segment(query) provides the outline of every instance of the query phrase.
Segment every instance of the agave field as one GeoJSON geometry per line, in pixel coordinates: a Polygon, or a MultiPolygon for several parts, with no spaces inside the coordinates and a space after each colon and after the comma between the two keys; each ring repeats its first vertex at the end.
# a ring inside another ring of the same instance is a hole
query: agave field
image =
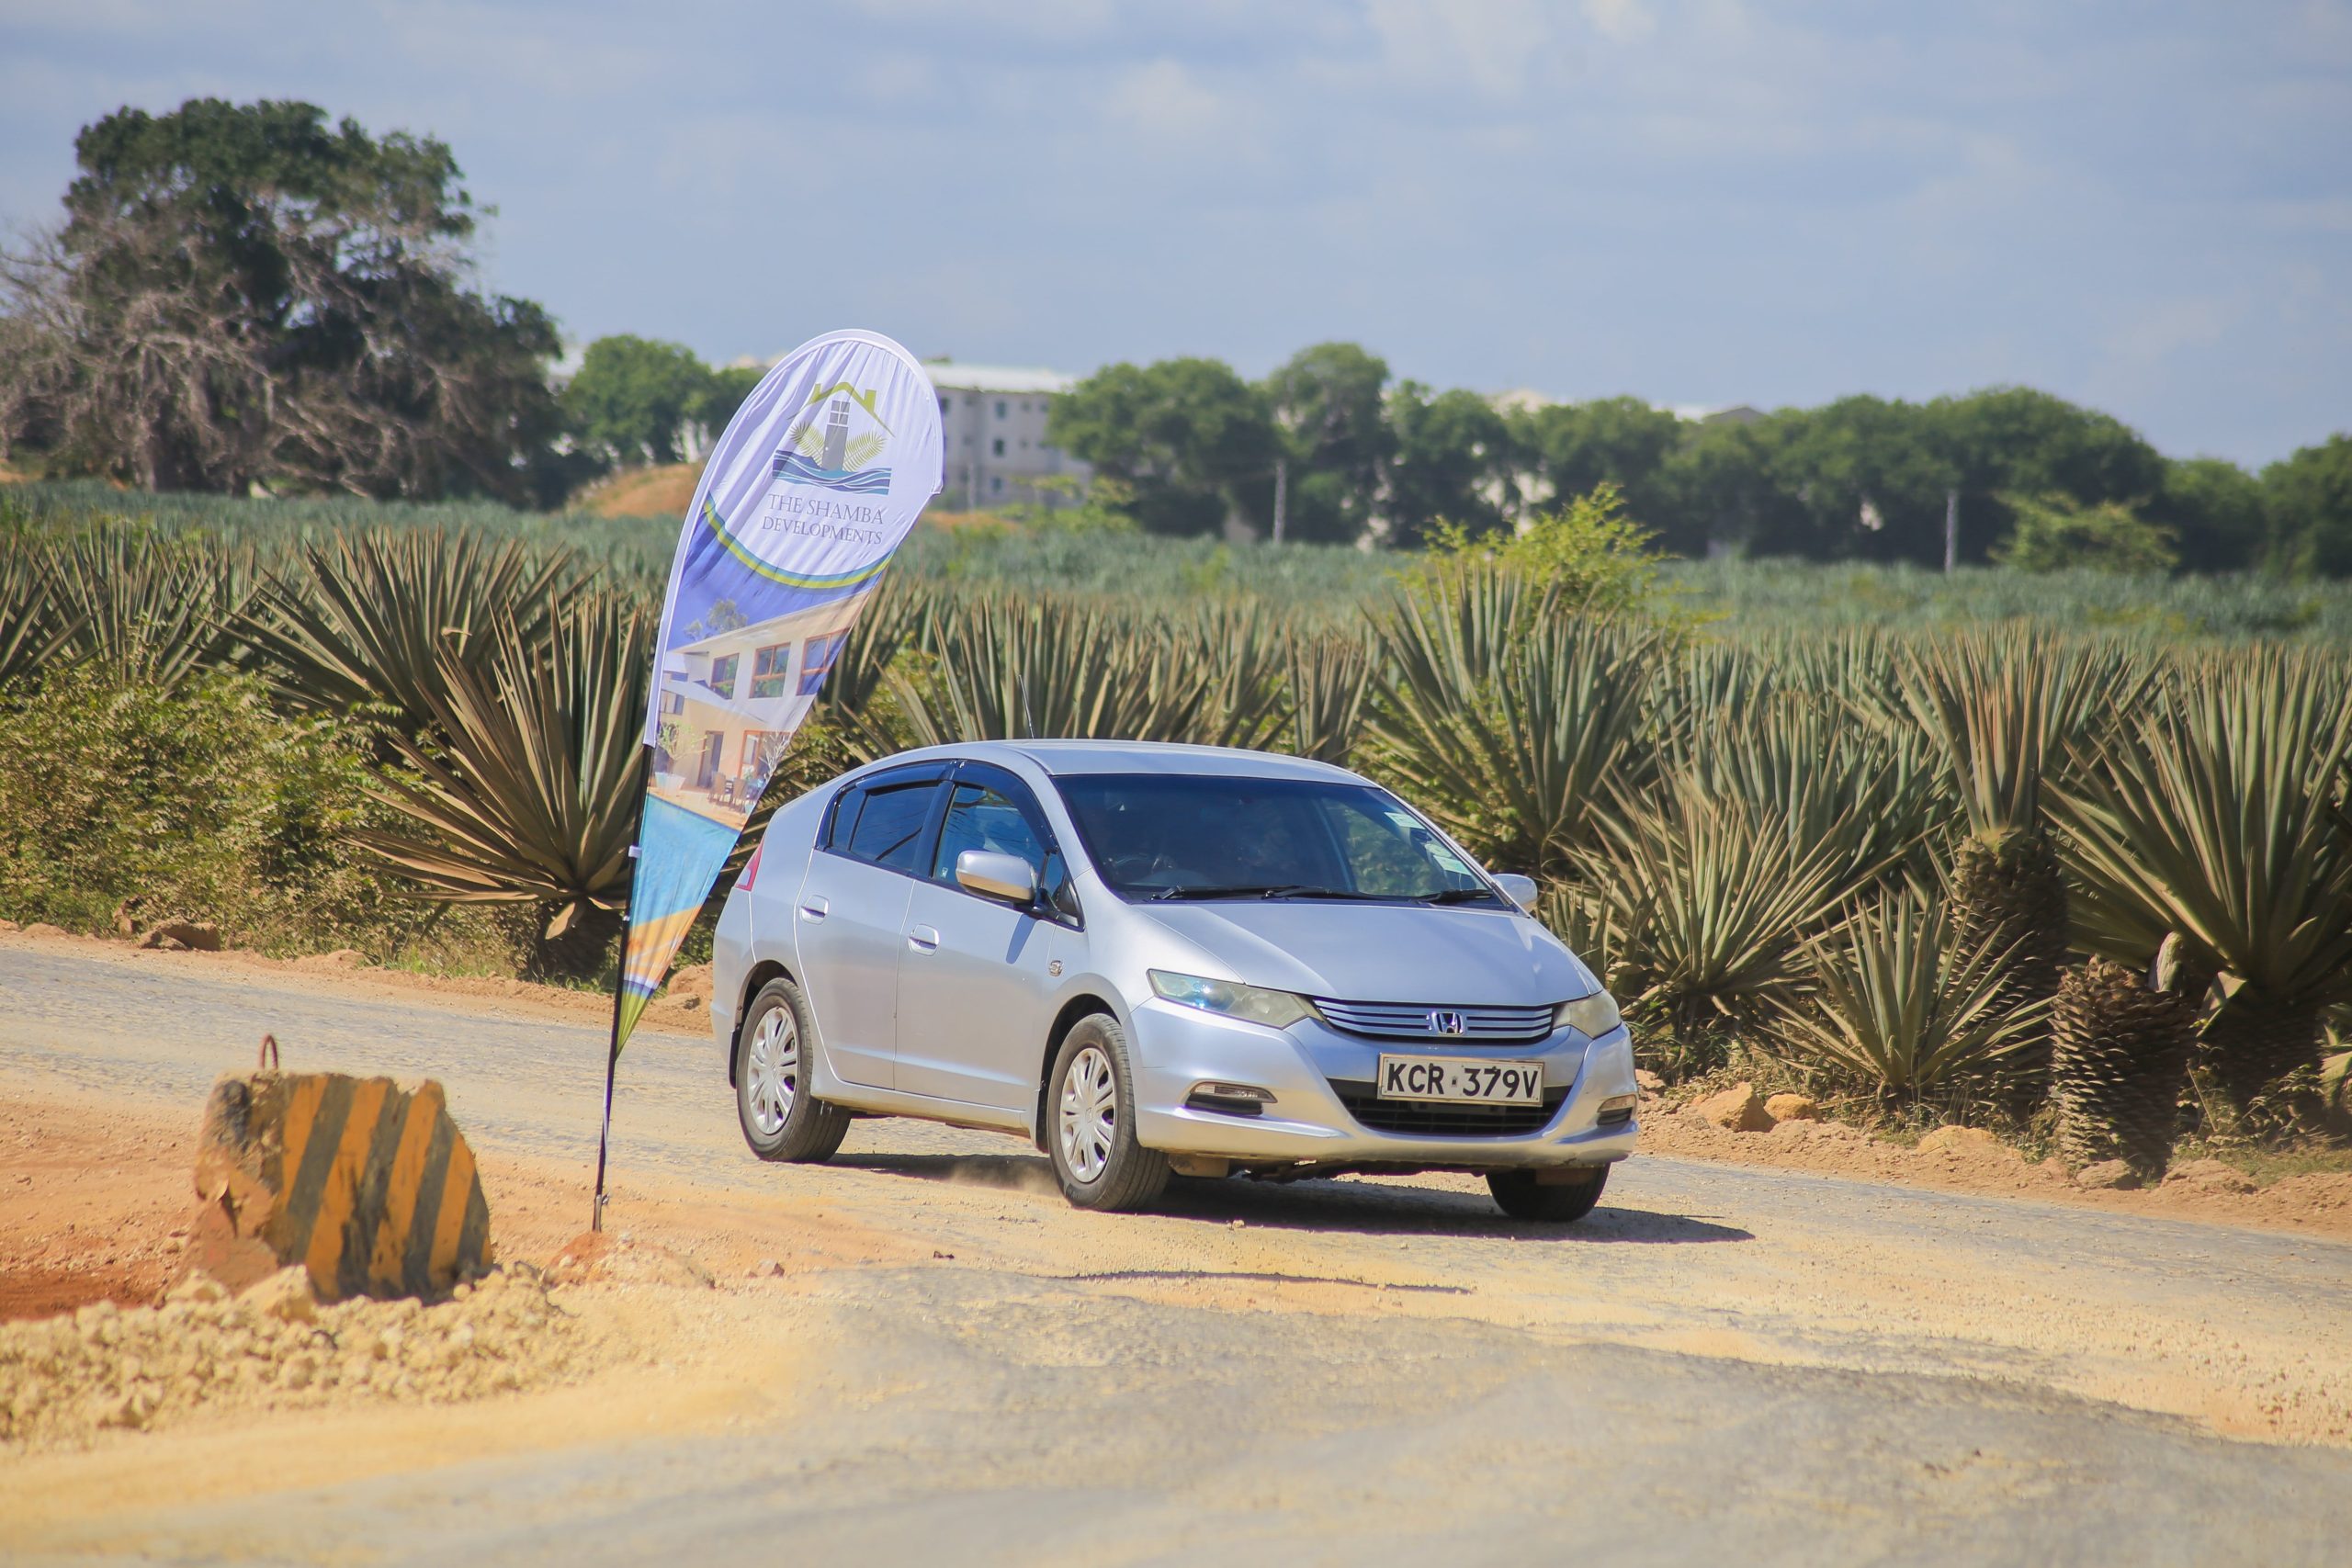
{"type": "MultiPolygon", "coordinates": [[[[2181,1131],[2248,1138],[2310,1134],[2328,1118],[2322,1066],[2352,1007],[2352,631],[2344,599],[2258,584],[2167,584],[2133,601],[2114,588],[2053,586],[2041,613],[2018,608],[2016,582],[1969,589],[1880,574],[1865,614],[1833,615],[1840,571],[1815,568],[1809,612],[1776,568],[1669,568],[1646,603],[1607,609],[1577,582],[1466,557],[1419,564],[1351,551],[1269,552],[1031,529],[1003,537],[921,537],[846,649],[770,801],[866,758],[935,740],[1032,736],[1121,737],[1272,748],[1342,762],[1395,786],[1490,865],[1539,877],[1542,917],[1596,964],[1626,1008],[1645,1065],[1672,1079],[1739,1067],[1891,1115],[1962,1116],[2030,1132],[2078,1165],[2114,1158],[2158,1175],[2181,1131]]],[[[268,877],[324,860],[364,870],[402,899],[526,910],[535,967],[591,976],[607,963],[626,882],[662,529],[564,539],[467,519],[322,509],[295,522],[223,509],[130,525],[50,494],[18,498],[0,540],[0,698],[27,734],[43,704],[239,690],[291,734],[333,732],[360,770],[364,801],[337,816],[280,807],[316,842],[255,863],[268,877]]],[[[136,796],[137,776],[94,799],[136,796]]]]}
{"type": "MultiPolygon", "coordinates": [[[[2187,639],[2289,639],[2352,646],[2352,582],[2297,581],[2255,576],[2165,578],[2085,570],[2033,574],[1975,567],[1947,574],[1900,566],[1724,559],[1663,562],[1658,586],[1686,614],[1741,626],[1937,628],[2018,621],[2187,639]]],[[[1041,587],[1150,603],[1215,596],[1264,600],[1295,615],[1352,619],[1386,598],[1403,556],[1336,545],[1248,545],[1067,527],[920,529],[900,553],[896,571],[927,580],[1028,591],[1041,587]]],[[[95,480],[0,485],[0,532],[81,528],[88,519],[132,512],[151,531],[245,547],[265,562],[356,533],[442,530],[566,552],[597,565],[614,581],[666,574],[679,518],[518,512],[493,502],[402,503],[331,497],[244,500],[198,494],[126,495],[95,480]]]]}

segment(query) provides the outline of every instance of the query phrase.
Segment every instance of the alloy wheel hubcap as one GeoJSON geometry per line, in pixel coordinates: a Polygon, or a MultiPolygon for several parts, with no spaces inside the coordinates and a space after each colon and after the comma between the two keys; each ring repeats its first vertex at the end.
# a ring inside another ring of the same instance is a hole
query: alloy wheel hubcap
{"type": "Polygon", "coordinates": [[[783,1128],[797,1093],[799,1065],[797,1025],[788,1008],[777,1007],[760,1019],[751,1041],[747,1064],[749,1079],[748,1105],[752,1123],[763,1136],[774,1136],[783,1128]]]}
{"type": "Polygon", "coordinates": [[[1076,1055],[1062,1081],[1058,1112],[1058,1145],[1066,1166],[1080,1182],[1091,1182],[1101,1176],[1111,1156],[1116,1126],[1116,1089],[1111,1061],[1100,1047],[1089,1045],[1076,1055]]]}

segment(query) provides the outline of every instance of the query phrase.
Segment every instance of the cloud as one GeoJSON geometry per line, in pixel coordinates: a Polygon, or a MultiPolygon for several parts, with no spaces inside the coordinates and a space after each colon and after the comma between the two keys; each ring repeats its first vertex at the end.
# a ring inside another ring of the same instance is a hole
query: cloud
{"type": "Polygon", "coordinates": [[[2106,338],[2109,352],[2130,368],[2143,371],[2157,367],[2185,350],[2220,344],[2244,314],[2242,303],[2227,298],[2176,298],[2138,309],[2106,338]]]}
{"type": "Polygon", "coordinates": [[[1473,5],[1449,0],[1365,0],[1363,11],[1382,45],[1382,66],[1399,86],[1467,93],[1477,99],[1509,101],[1521,97],[1531,77],[1543,72],[1560,43],[1555,13],[1539,0],[1482,0],[1473,5]]]}
{"type": "Polygon", "coordinates": [[[1641,0],[1582,0],[1581,9],[1589,24],[1598,32],[1613,42],[1622,43],[1638,42],[1648,38],[1655,28],[1655,19],[1641,0]]]}
{"type": "Polygon", "coordinates": [[[960,28],[980,19],[989,30],[1041,40],[1099,37],[1113,28],[1121,8],[1111,0],[1023,0],[976,8],[961,0],[849,0],[854,10],[894,25],[960,28]]]}
{"type": "Polygon", "coordinates": [[[1174,141],[1218,138],[1238,109],[1181,62],[1164,58],[1122,73],[1106,98],[1109,115],[1159,141],[1174,141]]]}

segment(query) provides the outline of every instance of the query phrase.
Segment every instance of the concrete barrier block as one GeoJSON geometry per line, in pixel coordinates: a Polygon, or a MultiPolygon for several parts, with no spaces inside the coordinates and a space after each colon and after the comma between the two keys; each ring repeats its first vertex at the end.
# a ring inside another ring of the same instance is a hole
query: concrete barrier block
{"type": "Polygon", "coordinates": [[[488,1208],[469,1145],[448,1114],[443,1088],[434,1080],[404,1091],[389,1078],[266,1071],[219,1080],[207,1105],[194,1175],[201,1205],[184,1265],[239,1291],[292,1264],[304,1267],[322,1303],[352,1297],[437,1296],[493,1261],[488,1208]]]}

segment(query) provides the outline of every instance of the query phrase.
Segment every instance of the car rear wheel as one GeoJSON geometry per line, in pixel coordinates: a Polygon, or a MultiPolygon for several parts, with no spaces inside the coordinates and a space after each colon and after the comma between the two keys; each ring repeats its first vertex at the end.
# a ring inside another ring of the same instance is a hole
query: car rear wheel
{"type": "Polygon", "coordinates": [[[820,1164],[837,1152],[851,1120],[846,1111],[816,1099],[807,1091],[807,1043],[812,1038],[805,998],[795,982],[781,977],[764,986],[752,1003],[738,1036],[736,1070],[739,1118],[748,1145],[762,1160],[820,1164]]]}
{"type": "Polygon", "coordinates": [[[1106,1212],[1130,1211],[1147,1205],[1165,1190],[1170,1174],[1168,1159],[1159,1151],[1145,1148],[1136,1141],[1132,1082],[1123,1029],[1113,1018],[1097,1014],[1080,1021],[1069,1031],[1055,1058],[1046,1100],[1047,1151],[1065,1195],[1076,1207],[1106,1212]]]}
{"type": "Polygon", "coordinates": [[[1568,1224],[1585,1218],[1597,1204],[1606,1186],[1610,1168],[1604,1165],[1592,1168],[1588,1179],[1547,1183],[1538,1180],[1536,1172],[1522,1170],[1487,1172],[1487,1180],[1494,1199],[1506,1214],[1518,1220],[1568,1224]]]}

